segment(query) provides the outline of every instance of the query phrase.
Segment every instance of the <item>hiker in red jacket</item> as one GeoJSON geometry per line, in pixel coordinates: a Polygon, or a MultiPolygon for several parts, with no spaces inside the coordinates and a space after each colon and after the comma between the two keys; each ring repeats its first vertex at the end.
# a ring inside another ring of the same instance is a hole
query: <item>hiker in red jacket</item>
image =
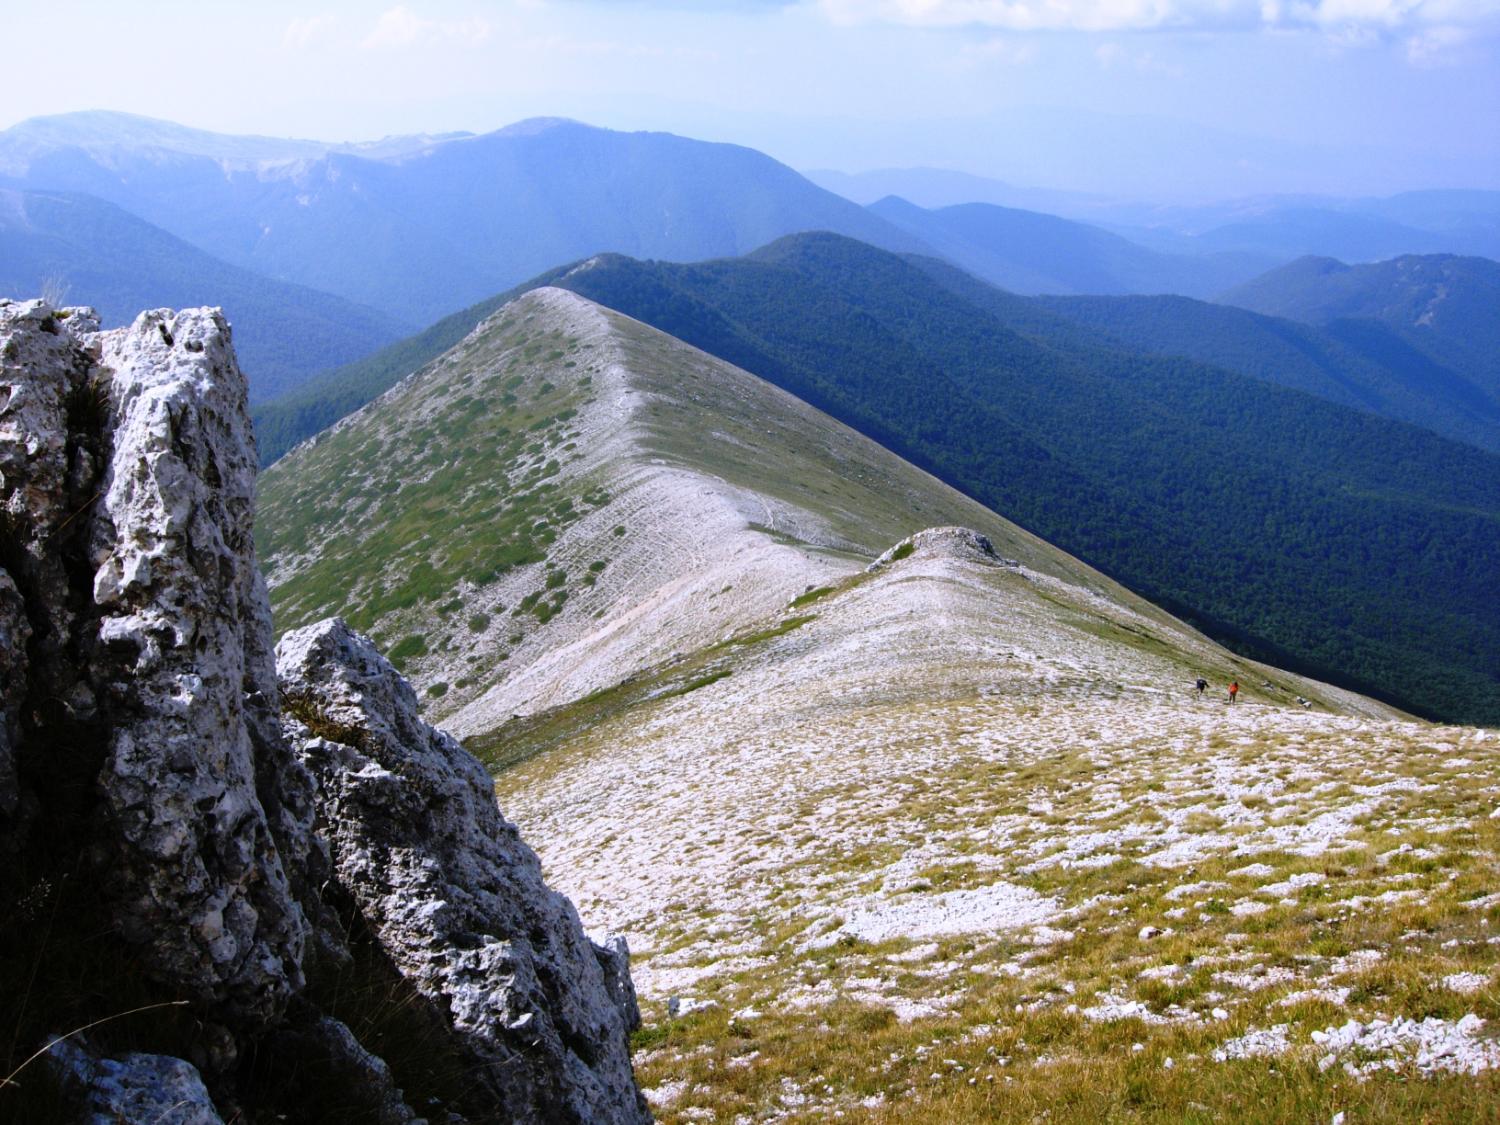
{"type": "Polygon", "coordinates": [[[1228,686],[1229,700],[1231,704],[1235,703],[1237,700],[1237,694],[1240,688],[1236,680],[1228,686]]]}

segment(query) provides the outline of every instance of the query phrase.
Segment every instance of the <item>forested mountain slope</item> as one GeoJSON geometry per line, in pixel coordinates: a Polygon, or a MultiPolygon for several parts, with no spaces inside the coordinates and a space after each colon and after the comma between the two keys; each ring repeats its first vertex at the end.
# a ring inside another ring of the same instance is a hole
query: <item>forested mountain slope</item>
{"type": "Polygon", "coordinates": [[[1409,255],[1385,261],[1351,266],[1329,258],[1302,258],[1219,295],[1219,302],[1323,326],[1351,338],[1370,331],[1371,320],[1396,333],[1406,344],[1471,379],[1493,399],[1500,400],[1500,263],[1484,258],[1447,255],[1409,255]]]}
{"type": "Polygon", "coordinates": [[[126,324],[143,308],[221,306],[234,327],[236,347],[250,380],[252,400],[262,401],[297,387],[309,374],[362,357],[412,330],[412,323],[323,292],[267,278],[220,260],[113,205],[87,195],[0,190],[0,295],[29,296],[50,288],[70,302],[96,307],[107,326],[126,324]]]}
{"type": "Polygon", "coordinates": [[[1034,306],[1018,309],[1013,303],[989,302],[1011,327],[1037,332],[1061,343],[1078,340],[1083,331],[1126,350],[1165,356],[1181,356],[1310,393],[1349,406],[1428,428],[1441,435],[1494,451],[1500,450],[1500,400],[1485,392],[1473,380],[1411,344],[1397,330],[1379,322],[1336,322],[1321,326],[1257,314],[1244,309],[1183,298],[1165,297],[1077,297],[1039,298],[1034,306]],[[1040,308],[1068,322],[1048,324],[1035,314],[1040,308]]]}

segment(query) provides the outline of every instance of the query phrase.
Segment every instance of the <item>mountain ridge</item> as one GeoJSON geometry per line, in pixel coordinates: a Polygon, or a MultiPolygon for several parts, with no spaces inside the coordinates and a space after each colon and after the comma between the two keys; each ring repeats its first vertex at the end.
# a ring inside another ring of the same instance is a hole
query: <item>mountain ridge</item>
{"type": "MultiPolygon", "coordinates": [[[[694,653],[735,651],[746,637],[794,623],[863,573],[889,547],[932,523],[974,525],[1029,575],[1128,608],[1136,624],[1185,632],[1178,623],[1111,582],[779,389],[566,290],[541,287],[507,304],[453,349],[267,472],[261,497],[263,558],[282,629],[338,611],[376,632],[428,693],[426,708],[460,734],[476,735],[616,687],[694,653]],[[412,512],[429,510],[439,494],[460,511],[452,526],[396,543],[412,512]],[[396,453],[422,434],[450,434],[438,456],[396,453]],[[401,466],[409,481],[393,494],[382,460],[401,466]],[[498,393],[499,409],[483,418],[473,412],[498,393]],[[506,479],[512,499],[487,498],[506,479]],[[495,540],[480,521],[512,529],[495,540]],[[499,441],[492,459],[476,453],[499,441]]],[[[1346,699],[1329,688],[1304,685],[1281,693],[1346,699]]]]}
{"type": "Polygon", "coordinates": [[[791,231],[832,228],[901,250],[922,250],[920,240],[806,180],[790,168],[752,149],[651,132],[617,132],[562,119],[532,119],[514,128],[444,139],[397,138],[371,149],[297,142],[285,150],[268,149],[255,138],[237,164],[200,150],[244,148],[233,138],[190,136],[167,160],[151,146],[116,145],[102,156],[63,138],[44,143],[29,137],[26,122],[0,133],[0,163],[10,187],[83,192],[105,199],[226,261],[269,276],[326,291],[410,321],[430,322],[560,263],[603,251],[686,259],[741,253],[791,231]]]}

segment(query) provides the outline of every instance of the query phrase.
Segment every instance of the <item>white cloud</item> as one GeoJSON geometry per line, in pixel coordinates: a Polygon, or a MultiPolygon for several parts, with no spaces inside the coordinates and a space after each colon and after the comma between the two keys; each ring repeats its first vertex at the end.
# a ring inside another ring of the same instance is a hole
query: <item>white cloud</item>
{"type": "Polygon", "coordinates": [[[1460,49],[1470,42],[1473,34],[1466,29],[1444,25],[1426,29],[1408,39],[1406,45],[1407,58],[1415,66],[1426,68],[1444,66],[1458,61],[1460,49]]]}
{"type": "Polygon", "coordinates": [[[450,21],[431,20],[418,15],[405,5],[398,5],[381,14],[374,27],[360,44],[367,49],[398,49],[447,43],[479,44],[489,38],[492,29],[487,21],[479,17],[450,21]]]}
{"type": "Polygon", "coordinates": [[[1020,31],[1066,30],[1099,32],[1159,29],[1312,28],[1332,32],[1396,33],[1435,27],[1495,27],[1500,24],[1500,0],[816,0],[818,7],[831,21],[842,24],[886,22],[929,27],[989,27],[1020,31]]]}
{"type": "Polygon", "coordinates": [[[1130,48],[1113,41],[1105,41],[1095,48],[1094,54],[1102,69],[1129,68],[1144,74],[1153,73],[1178,78],[1184,76],[1181,68],[1162,61],[1151,50],[1130,48]]]}
{"type": "Polygon", "coordinates": [[[961,50],[966,60],[976,64],[986,62],[1015,66],[1025,65],[1035,61],[1038,55],[1038,47],[1034,40],[1024,40],[1012,37],[995,37],[979,42],[967,44],[961,50]]]}
{"type": "Polygon", "coordinates": [[[310,16],[293,18],[284,31],[282,43],[283,48],[294,50],[305,50],[324,43],[331,39],[338,22],[337,17],[330,13],[310,16]]]}

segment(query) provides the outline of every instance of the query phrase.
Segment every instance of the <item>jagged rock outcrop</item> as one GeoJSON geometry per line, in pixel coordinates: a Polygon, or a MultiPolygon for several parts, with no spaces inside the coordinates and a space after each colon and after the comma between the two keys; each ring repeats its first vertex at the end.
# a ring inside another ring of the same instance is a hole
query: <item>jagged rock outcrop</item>
{"type": "Polygon", "coordinates": [[[570,902],[544,885],[538,859],[496,807],[492,782],[482,765],[450,736],[420,720],[415,692],[367,640],[336,618],[286,635],[276,650],[287,715],[287,733],[321,788],[319,831],[330,841],[336,878],[392,960],[423,995],[451,1015],[454,1039],[477,1066],[473,1075],[495,1107],[516,1122],[622,1122],[648,1119],[643,1102],[638,1102],[625,1043],[628,1032],[640,1022],[621,949],[600,949],[588,941],[570,902]]]}
{"type": "Polygon", "coordinates": [[[0,490],[8,531],[3,563],[26,609],[34,656],[7,677],[6,712],[31,708],[29,741],[71,760],[34,766],[79,774],[99,797],[88,810],[97,864],[91,873],[110,905],[110,920],[155,977],[229,1021],[254,1026],[276,1019],[299,987],[306,922],[286,877],[264,809],[279,806],[277,793],[256,788],[256,754],[274,757],[275,682],[265,644],[270,622],[250,540],[256,462],[241,373],[234,362],[227,323],[214,310],[145,313],[128,329],[103,334],[86,313],[59,316],[40,302],[0,305],[3,364],[0,416],[0,490]]]}
{"type": "MultiPolygon", "coordinates": [[[[362,649],[359,706],[385,777],[347,777],[332,765],[334,743],[294,747],[283,734],[269,607],[252,542],[256,461],[243,377],[217,310],[144,312],[130,328],[104,333],[88,310],[53,310],[40,301],[0,303],[0,979],[36,981],[15,1013],[14,1067],[61,1027],[111,1021],[100,1043],[62,1042],[43,1061],[84,1119],[152,1120],[154,1102],[193,1085],[194,1122],[272,1114],[283,1120],[417,1122],[400,1089],[406,1077],[379,1054],[400,1038],[349,1000],[348,974],[377,997],[421,996],[421,1026],[445,1041],[457,1067],[526,1056],[462,1096],[424,1086],[424,1110],[445,1119],[633,1121],[644,1117],[629,1066],[620,966],[589,943],[570,905],[543,886],[535,858],[500,817],[482,768],[448,737],[417,723],[411,690],[387,664],[362,649]],[[352,855],[359,848],[404,875],[399,906],[379,901],[352,855]],[[415,868],[381,849],[428,844],[415,868]]],[[[0,1086],[0,1119],[16,1106],[19,1086],[0,1086]]],[[[314,690],[311,665],[296,690],[314,690]]]]}
{"type": "Polygon", "coordinates": [[[926,528],[908,537],[885,552],[866,568],[871,572],[877,571],[910,557],[947,557],[1017,568],[1020,562],[999,556],[988,537],[970,528],[954,526],[926,528]]]}

